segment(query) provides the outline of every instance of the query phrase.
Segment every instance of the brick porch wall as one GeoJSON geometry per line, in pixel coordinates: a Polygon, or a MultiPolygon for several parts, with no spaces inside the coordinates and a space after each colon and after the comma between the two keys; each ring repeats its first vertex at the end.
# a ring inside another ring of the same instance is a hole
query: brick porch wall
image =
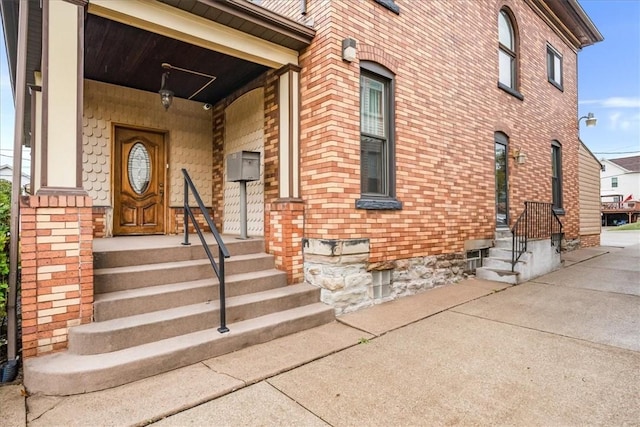
{"type": "Polygon", "coordinates": [[[91,197],[82,195],[24,196],[21,201],[21,254],[22,276],[21,286],[22,306],[22,342],[24,359],[67,348],[68,327],[91,322],[93,313],[93,267],[92,244],[93,237],[91,197]]]}

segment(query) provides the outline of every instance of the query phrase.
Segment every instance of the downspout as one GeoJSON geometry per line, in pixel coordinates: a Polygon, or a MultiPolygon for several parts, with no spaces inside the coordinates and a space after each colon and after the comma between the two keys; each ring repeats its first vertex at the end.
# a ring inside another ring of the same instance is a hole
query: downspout
{"type": "Polygon", "coordinates": [[[26,77],[26,60],[28,13],[29,2],[20,1],[19,6],[19,18],[17,52],[15,96],[14,143],[13,162],[13,178],[11,204],[10,237],[10,250],[9,257],[10,264],[7,314],[8,320],[7,338],[8,342],[7,353],[9,366],[17,367],[17,315],[16,311],[17,291],[18,250],[19,236],[19,203],[21,192],[22,152],[22,142],[24,123],[26,77]]]}
{"type": "Polygon", "coordinates": [[[307,0],[301,0],[300,5],[301,10],[301,14],[304,16],[306,16],[307,12],[307,0]]]}

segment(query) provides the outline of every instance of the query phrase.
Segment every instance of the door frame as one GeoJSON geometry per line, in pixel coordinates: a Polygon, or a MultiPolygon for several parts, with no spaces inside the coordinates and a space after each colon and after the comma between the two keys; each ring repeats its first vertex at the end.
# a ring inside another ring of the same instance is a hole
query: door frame
{"type": "Polygon", "coordinates": [[[509,211],[510,203],[509,165],[509,138],[504,132],[495,132],[494,137],[493,163],[494,187],[494,207],[495,211],[494,222],[496,229],[510,229],[510,215],[509,211]],[[497,188],[498,184],[496,172],[496,146],[499,144],[505,147],[505,172],[504,176],[505,184],[505,194],[506,198],[505,203],[505,224],[498,224],[497,219],[498,209],[497,211],[498,199],[497,188]]]}
{"type": "MultiPolygon", "coordinates": [[[[110,182],[111,200],[111,207],[113,211],[111,229],[115,231],[115,219],[116,215],[115,208],[115,200],[117,196],[115,189],[115,180],[118,178],[116,174],[116,162],[121,160],[116,158],[116,145],[118,142],[116,139],[116,129],[121,128],[134,131],[151,132],[161,134],[163,138],[163,143],[164,147],[163,152],[165,167],[163,167],[163,178],[165,185],[164,195],[162,205],[162,214],[163,222],[161,234],[166,236],[167,232],[167,223],[169,216],[169,202],[170,195],[168,183],[169,167],[169,130],[146,127],[117,122],[112,122],[111,127],[111,148],[110,152],[111,158],[111,166],[110,170],[111,176],[110,182]]],[[[113,235],[117,236],[114,231],[113,235]]]]}

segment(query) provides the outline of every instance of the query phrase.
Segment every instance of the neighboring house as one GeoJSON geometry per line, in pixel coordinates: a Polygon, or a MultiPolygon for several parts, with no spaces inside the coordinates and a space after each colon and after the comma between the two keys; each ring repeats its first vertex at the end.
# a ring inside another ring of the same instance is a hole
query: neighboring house
{"type": "Polygon", "coordinates": [[[591,247],[600,245],[601,224],[600,175],[602,165],[598,160],[582,141],[580,141],[578,156],[579,156],[579,198],[580,220],[580,243],[581,247],[591,247]]]}
{"type": "MultiPolygon", "coordinates": [[[[319,296],[339,314],[462,279],[470,264],[493,247],[494,277],[517,281],[555,268],[562,234],[568,246],[581,244],[579,140],[577,133],[577,53],[603,38],[576,0],[490,0],[465,2],[390,0],[262,0],[259,5],[243,0],[70,0],[40,3],[1,0],[12,78],[18,100],[24,99],[24,128],[35,164],[33,195],[22,203],[22,321],[26,387],[31,391],[66,394],[113,386],[289,332],[291,308],[274,324],[278,304],[258,305],[271,291],[254,294],[250,311],[261,317],[247,320],[237,307],[231,313],[231,334],[219,336],[208,319],[193,322],[170,307],[188,300],[171,281],[190,280],[185,266],[177,249],[143,254],[134,235],[182,233],[184,225],[182,168],[188,170],[219,232],[231,237],[242,233],[239,183],[230,181],[229,155],[242,151],[260,154],[258,179],[247,184],[247,230],[264,253],[249,255],[248,242],[230,238],[234,247],[227,272],[235,294],[245,281],[258,282],[257,273],[237,267],[246,259],[266,277],[272,262],[294,291],[305,281],[320,289],[319,296]],[[511,226],[518,238],[549,252],[548,262],[511,263],[511,226]],[[18,8],[28,4],[29,16],[19,20],[18,8]],[[186,269],[176,271],[163,254],[186,269]],[[162,84],[165,106],[158,94],[162,84]]],[[[198,310],[208,310],[207,296],[197,296],[198,310]]],[[[203,212],[195,212],[204,227],[203,212]]]]}
{"type": "MultiPolygon", "coordinates": [[[[5,164],[0,166],[0,178],[8,181],[13,183],[13,167],[5,164]]],[[[30,182],[30,176],[22,172],[21,175],[21,182],[20,184],[23,189],[26,189],[30,182]]]]}
{"type": "Polygon", "coordinates": [[[600,173],[601,187],[602,215],[602,224],[608,226],[637,221],[640,215],[640,191],[640,156],[632,156],[623,158],[609,159],[601,159],[602,169],[600,173]]]}

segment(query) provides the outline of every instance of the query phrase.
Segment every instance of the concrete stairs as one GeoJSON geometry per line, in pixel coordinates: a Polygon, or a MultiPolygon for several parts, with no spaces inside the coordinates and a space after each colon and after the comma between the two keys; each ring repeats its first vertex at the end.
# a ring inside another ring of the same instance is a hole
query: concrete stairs
{"type": "Polygon", "coordinates": [[[531,253],[527,252],[522,255],[520,259],[516,264],[514,271],[512,271],[512,264],[511,266],[513,244],[512,239],[512,232],[508,229],[496,231],[494,243],[494,247],[489,249],[489,256],[483,260],[483,266],[476,269],[476,277],[484,280],[488,280],[512,284],[514,285],[519,283],[522,267],[531,260],[531,253]]]}
{"type": "MultiPolygon", "coordinates": [[[[221,335],[217,330],[219,322],[218,282],[201,245],[181,246],[177,236],[175,245],[150,249],[118,249],[94,253],[94,323],[69,328],[67,351],[25,360],[25,385],[30,393],[65,395],[94,391],[121,385],[316,326],[335,320],[333,308],[320,302],[320,290],[308,284],[287,286],[285,273],[275,269],[273,256],[264,253],[264,242],[260,239],[230,240],[227,246],[232,257],[225,261],[227,305],[226,316],[230,332],[221,335]]],[[[212,253],[217,254],[217,246],[211,245],[212,253]]],[[[117,238],[126,244],[126,238],[117,238]]]]}
{"type": "Polygon", "coordinates": [[[526,252],[523,253],[515,265],[513,271],[511,267],[512,253],[512,235],[510,230],[496,230],[496,236],[493,247],[489,249],[489,256],[483,260],[483,266],[476,269],[476,277],[481,279],[513,284],[523,283],[534,278],[548,273],[560,267],[561,263],[560,252],[551,243],[551,239],[529,239],[526,252]]]}

